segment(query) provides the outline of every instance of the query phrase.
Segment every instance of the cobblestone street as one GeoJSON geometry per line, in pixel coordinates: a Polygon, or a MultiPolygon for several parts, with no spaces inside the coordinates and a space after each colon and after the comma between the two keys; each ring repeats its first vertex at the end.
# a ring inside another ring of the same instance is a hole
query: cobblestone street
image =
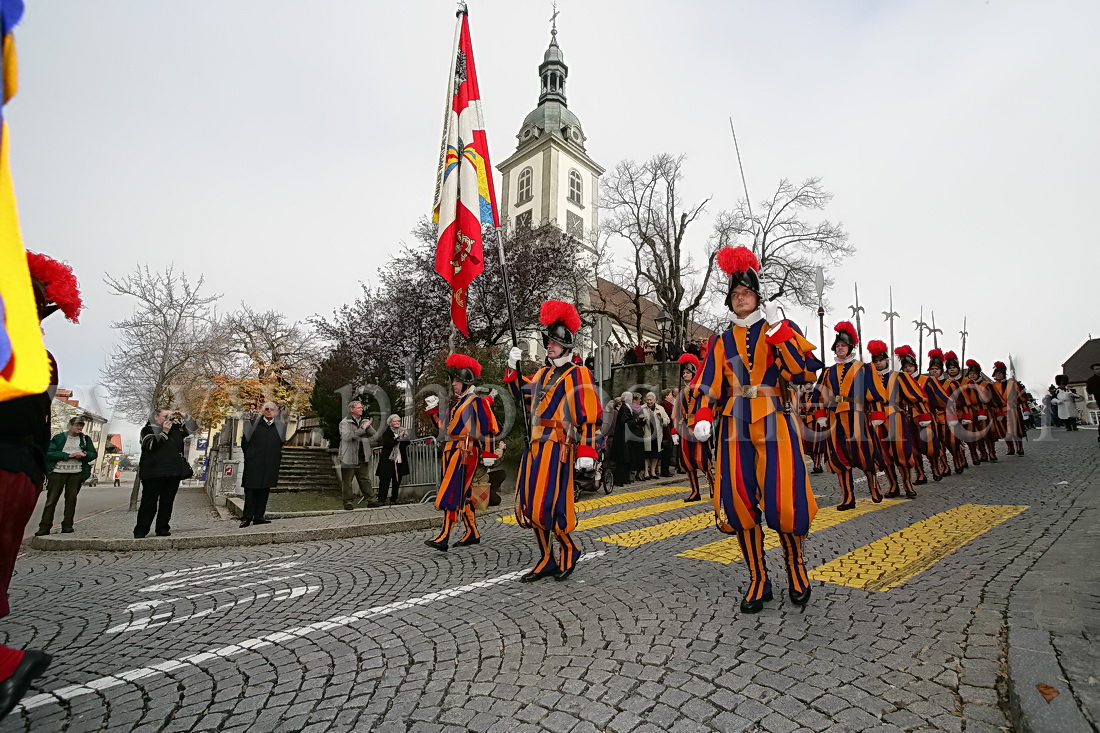
{"type": "Polygon", "coordinates": [[[1074,559],[1047,552],[1095,553],[1100,457],[1093,431],[1029,441],[1025,457],[1006,456],[919,489],[917,499],[869,503],[865,483],[857,483],[857,510],[836,513],[840,489],[831,473],[811,477],[822,509],[805,544],[815,592],[805,610],[789,602],[779,543],[766,544],[776,597],[759,615],[741,615],[737,608],[747,576],[734,541],[715,531],[709,503],[685,504],[681,487],[621,488],[578,505],[578,539],[586,555],[567,581],[517,582],[537,557],[531,533],[501,519],[482,518],[483,544],[440,553],[422,545],[430,531],[296,544],[126,554],[24,551],[12,584],[12,614],[0,626],[6,644],[47,649],[56,661],[0,728],[6,731],[576,731],[1010,731],[1008,644],[1012,614],[1049,633],[1065,677],[1045,681],[1097,722],[1096,671],[1084,661],[1095,647],[1100,582],[1094,572],[1073,584],[1074,559]]]}

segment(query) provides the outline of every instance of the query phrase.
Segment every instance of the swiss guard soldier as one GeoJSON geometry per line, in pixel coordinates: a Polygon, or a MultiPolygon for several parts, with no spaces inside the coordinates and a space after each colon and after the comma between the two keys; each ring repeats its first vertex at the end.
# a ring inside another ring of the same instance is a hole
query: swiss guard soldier
{"type": "Polygon", "coordinates": [[[885,496],[892,498],[900,496],[900,489],[895,470],[901,473],[901,481],[907,498],[915,498],[916,494],[910,474],[911,469],[920,475],[921,471],[917,468],[920,458],[916,453],[914,442],[914,428],[907,409],[910,403],[922,404],[925,398],[919,386],[903,372],[892,370],[887,344],[880,340],[870,340],[867,345],[873,366],[882,382],[887,398],[885,402],[873,402],[873,411],[885,413],[885,423],[873,429],[882,454],[884,470],[890,486],[885,496]]]}
{"type": "Polygon", "coordinates": [[[927,376],[919,374],[916,356],[912,348],[906,345],[894,350],[900,360],[902,371],[914,382],[922,399],[918,403],[910,402],[907,407],[913,426],[913,442],[917,452],[916,459],[916,485],[926,484],[923,457],[928,457],[934,481],[940,481],[950,471],[941,471],[939,464],[941,448],[937,433],[933,426],[932,405],[936,403],[947,403],[948,396],[940,390],[938,383],[927,376]]]}
{"type": "Polygon", "coordinates": [[[827,454],[828,437],[818,424],[815,414],[822,406],[820,391],[814,383],[807,383],[798,386],[797,407],[798,413],[802,423],[802,444],[804,454],[811,458],[813,465],[811,473],[816,474],[825,472],[822,463],[827,454]]]}
{"type": "Polygon", "coordinates": [[[1023,411],[1026,406],[1020,384],[1014,379],[1007,379],[1007,367],[1002,361],[995,361],[992,374],[994,380],[991,386],[1003,405],[996,411],[994,422],[1006,443],[1009,455],[1024,455],[1022,439],[1025,433],[1023,411]]]}
{"type": "Polygon", "coordinates": [[[872,501],[877,503],[883,500],[875,473],[885,464],[878,441],[874,438],[874,430],[886,422],[886,414],[880,410],[873,410],[874,405],[887,403],[888,399],[881,380],[872,366],[856,360],[854,350],[859,342],[858,334],[850,322],[844,321],[835,326],[836,335],[832,347],[836,363],[824,370],[818,383],[824,405],[816,414],[819,427],[828,427],[830,433],[828,460],[830,470],[837,475],[843,497],[837,509],[842,511],[853,509],[855,505],[853,470],[859,469],[865,472],[872,501]]]}
{"type": "Polygon", "coordinates": [[[673,407],[672,420],[672,439],[677,447],[680,467],[686,472],[690,486],[690,493],[685,502],[701,501],[700,485],[697,472],[702,471],[706,477],[711,494],[714,495],[714,480],[710,442],[696,440],[694,434],[695,414],[699,401],[698,395],[692,388],[700,366],[700,359],[693,354],[687,353],[680,356],[682,386],[673,407]]]}
{"type": "Polygon", "coordinates": [[[516,367],[522,354],[517,346],[510,350],[505,380],[531,416],[530,443],[520,460],[515,499],[515,515],[520,526],[533,529],[541,552],[539,561],[532,570],[521,578],[521,582],[532,582],[548,576],[561,581],[572,574],[581,551],[570,535],[576,527],[574,504],[574,470],[591,470],[597,456],[595,446],[597,422],[602,414],[590,370],[573,363],[571,354],[581,322],[575,307],[562,301],[548,300],[542,304],[540,315],[548,363],[529,378],[519,374],[516,367]],[[555,558],[552,544],[556,536],[560,549],[559,557],[555,558]]]}
{"type": "Polygon", "coordinates": [[[972,458],[980,464],[974,446],[968,442],[970,435],[969,428],[972,423],[969,405],[961,388],[961,371],[958,358],[954,351],[943,352],[943,362],[945,374],[941,384],[942,391],[950,397],[950,401],[945,411],[945,416],[948,429],[952,436],[951,444],[956,475],[970,467],[966,457],[966,446],[970,447],[972,458]]]}
{"type": "Polygon", "coordinates": [[[743,613],[756,613],[773,597],[764,557],[763,522],[779,534],[788,575],[790,600],[800,606],[810,600],[811,588],[803,559],[803,543],[817,509],[802,452],[799,433],[791,415],[784,408],[779,378],[802,385],[822,365],[812,354],[813,347],[793,323],[779,319],[775,304],[762,299],[758,272],[760,266],[754,254],[745,247],[724,247],[717,255],[718,264],[729,277],[726,305],[733,312],[732,325],[713,340],[692,388],[699,400],[693,433],[696,439],[706,443],[715,434],[715,490],[712,497],[719,531],[737,536],[750,576],[750,584],[739,607],[743,613]]]}
{"type": "Polygon", "coordinates": [[[442,531],[434,539],[424,541],[429,546],[442,551],[447,551],[449,536],[460,514],[465,525],[465,534],[454,546],[479,545],[480,540],[471,499],[471,489],[479,458],[487,468],[496,463],[495,440],[500,431],[497,421],[491,410],[492,398],[488,396],[480,397],[475,393],[475,381],[481,374],[482,368],[479,362],[467,355],[453,354],[445,361],[451,376],[452,396],[447,414],[440,417],[438,397],[431,395],[426,399],[427,413],[439,429],[444,427],[442,464],[443,472],[435,503],[437,508],[445,512],[442,531]]]}
{"type": "Polygon", "coordinates": [[[982,373],[980,365],[976,360],[968,359],[966,363],[966,377],[961,381],[962,388],[972,402],[974,421],[971,427],[976,434],[976,442],[983,459],[990,462],[998,462],[996,451],[996,430],[992,418],[1000,404],[1000,398],[992,391],[992,386],[982,373]]]}

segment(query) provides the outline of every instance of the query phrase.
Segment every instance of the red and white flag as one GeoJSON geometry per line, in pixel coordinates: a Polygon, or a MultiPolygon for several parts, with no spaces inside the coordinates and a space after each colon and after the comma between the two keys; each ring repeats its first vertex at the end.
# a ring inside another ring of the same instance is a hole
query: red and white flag
{"type": "Polygon", "coordinates": [[[433,221],[437,223],[437,243],[435,269],[452,287],[451,318],[454,326],[468,337],[467,304],[468,285],[484,270],[482,225],[499,226],[499,221],[467,14],[462,9],[458,14],[436,191],[433,221]]]}

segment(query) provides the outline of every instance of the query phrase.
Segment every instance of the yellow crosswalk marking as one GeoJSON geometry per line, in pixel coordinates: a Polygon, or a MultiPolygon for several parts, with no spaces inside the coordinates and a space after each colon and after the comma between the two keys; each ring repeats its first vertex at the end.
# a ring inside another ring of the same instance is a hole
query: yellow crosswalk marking
{"type": "Polygon", "coordinates": [[[673,501],[647,505],[602,515],[598,515],[579,520],[577,524],[577,530],[584,530],[639,518],[674,510],[684,508],[685,504],[681,499],[673,501]]]}
{"type": "Polygon", "coordinates": [[[943,558],[1001,523],[1026,510],[1029,506],[967,504],[932,516],[820,566],[809,572],[811,578],[831,583],[869,590],[888,591],[927,569],[943,558]]]}
{"type": "MultiPolygon", "coordinates": [[[[575,511],[578,513],[650,498],[680,494],[686,494],[691,489],[683,486],[664,486],[618,494],[583,501],[575,503],[575,511]]],[[[498,518],[498,521],[511,524],[517,524],[515,516],[511,514],[498,518]]]]}
{"type": "Polygon", "coordinates": [[[715,527],[714,512],[712,506],[707,502],[708,509],[703,512],[686,517],[661,523],[657,525],[623,532],[598,538],[601,541],[627,547],[634,547],[651,542],[696,531],[715,527]]]}
{"type": "MultiPolygon", "coordinates": [[[[820,508],[812,523],[810,531],[815,532],[874,511],[898,504],[902,500],[888,499],[876,504],[865,498],[857,501],[855,508],[845,511],[837,511],[835,507],[820,508]]],[[[739,561],[743,558],[737,538],[731,537],[704,545],[681,553],[677,556],[728,564],[739,561]]],[[[778,534],[767,530],[764,536],[764,548],[768,549],[780,546],[778,534]]]]}

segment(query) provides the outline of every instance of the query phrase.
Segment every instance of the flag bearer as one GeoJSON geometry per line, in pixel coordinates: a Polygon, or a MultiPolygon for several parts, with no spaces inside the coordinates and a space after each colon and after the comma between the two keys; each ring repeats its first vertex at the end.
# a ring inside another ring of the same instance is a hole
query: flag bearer
{"type": "Polygon", "coordinates": [[[707,480],[708,489],[713,497],[714,491],[714,481],[711,446],[709,441],[697,441],[694,436],[695,412],[698,408],[699,396],[692,387],[700,367],[700,360],[695,355],[688,353],[680,356],[682,386],[673,407],[672,418],[672,440],[676,444],[679,458],[679,465],[686,474],[690,485],[690,492],[685,502],[701,501],[700,483],[697,471],[702,471],[707,480]]]}
{"type": "Polygon", "coordinates": [[[601,411],[590,370],[573,363],[571,354],[581,322],[575,307],[562,301],[548,300],[542,304],[540,315],[548,362],[530,377],[521,376],[516,368],[522,353],[517,346],[511,349],[505,379],[531,417],[530,443],[520,460],[515,499],[515,515],[520,526],[533,529],[542,556],[533,569],[521,578],[521,582],[532,582],[547,577],[563,580],[572,574],[581,551],[570,535],[576,526],[574,506],[574,470],[591,470],[597,456],[595,448],[597,424],[601,411]],[[559,545],[559,555],[555,557],[553,549],[554,537],[559,545]]]}
{"type": "Polygon", "coordinates": [[[465,525],[465,534],[454,546],[476,545],[480,543],[471,497],[471,489],[479,459],[488,468],[496,463],[495,440],[500,431],[497,421],[491,410],[492,398],[488,396],[479,397],[475,392],[475,380],[481,376],[482,367],[478,361],[466,355],[451,354],[445,362],[451,373],[452,396],[447,414],[440,416],[438,398],[433,395],[427,398],[427,413],[439,429],[444,427],[442,464],[443,474],[436,498],[436,507],[444,512],[444,522],[441,532],[434,539],[425,541],[428,546],[446,552],[450,534],[460,514],[465,525]]]}
{"type": "Polygon", "coordinates": [[[803,560],[803,543],[817,509],[801,449],[799,433],[791,415],[785,411],[779,384],[780,376],[797,385],[822,366],[812,355],[813,346],[792,323],[778,318],[776,305],[762,300],[758,260],[746,247],[724,248],[717,255],[719,265],[729,276],[726,304],[733,313],[731,326],[713,340],[693,387],[699,399],[693,432],[696,439],[706,442],[715,436],[715,488],[713,502],[719,531],[737,536],[749,571],[750,584],[739,607],[743,613],[757,613],[773,596],[765,562],[763,540],[763,523],[779,533],[789,581],[789,597],[797,606],[809,602],[811,589],[803,560]]]}

